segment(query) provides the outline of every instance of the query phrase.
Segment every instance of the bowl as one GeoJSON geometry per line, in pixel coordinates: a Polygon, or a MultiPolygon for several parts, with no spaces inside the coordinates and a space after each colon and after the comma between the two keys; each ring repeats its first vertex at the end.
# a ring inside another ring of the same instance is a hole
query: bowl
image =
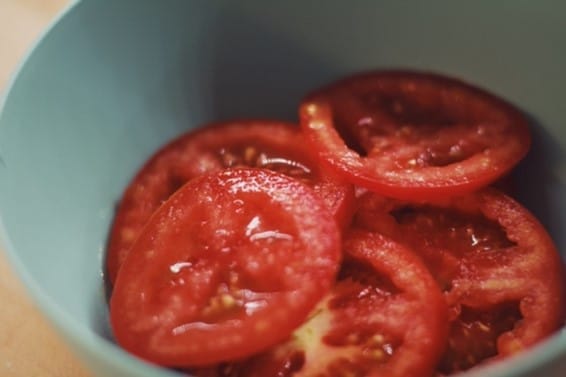
{"type": "MultiPolygon", "coordinates": [[[[104,248],[117,199],[137,168],[157,147],[182,132],[209,121],[239,117],[267,117],[296,120],[298,99],[307,91],[349,73],[378,68],[400,68],[430,70],[465,79],[508,99],[529,115],[533,125],[533,151],[518,169],[519,197],[548,228],[563,256],[566,252],[566,151],[566,117],[563,90],[566,85],[566,55],[561,47],[566,44],[563,20],[566,3],[514,2],[398,2],[299,2],[225,1],[205,2],[174,0],[159,2],[151,0],[84,1],[73,4],[40,40],[19,69],[4,100],[0,120],[0,238],[10,260],[38,306],[96,376],[177,376],[173,371],[157,368],[131,357],[114,344],[109,330],[103,280],[104,248]]],[[[566,372],[566,333],[563,329],[530,351],[509,360],[466,375],[499,376],[564,376],[566,372]]]]}

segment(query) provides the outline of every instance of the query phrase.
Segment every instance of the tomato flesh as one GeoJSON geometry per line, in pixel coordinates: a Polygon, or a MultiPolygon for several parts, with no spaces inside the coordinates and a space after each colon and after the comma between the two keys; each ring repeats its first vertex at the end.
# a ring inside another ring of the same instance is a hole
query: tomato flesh
{"type": "Polygon", "coordinates": [[[530,148],[530,135],[525,117],[515,108],[497,97],[463,82],[439,75],[411,72],[384,71],[357,75],[334,83],[311,94],[303,101],[300,112],[302,128],[324,162],[341,173],[356,184],[385,195],[402,199],[428,199],[467,193],[496,181],[517,164],[530,148]]]}
{"type": "Polygon", "coordinates": [[[112,227],[107,250],[107,274],[110,284],[114,282],[119,269],[141,230],[153,212],[173,193],[187,181],[204,173],[237,167],[252,167],[268,169],[285,174],[309,184],[323,198],[341,226],[345,227],[349,222],[353,211],[354,195],[353,187],[325,169],[321,168],[312,155],[297,126],[286,123],[274,121],[235,121],[210,125],[198,130],[184,134],[156,152],[136,175],[123,194],[112,227]]]}
{"type": "Polygon", "coordinates": [[[501,304],[488,307],[482,310],[461,306],[458,315],[451,323],[449,345],[437,368],[439,375],[450,375],[457,371],[462,371],[472,368],[483,361],[498,356],[497,340],[501,334],[512,331],[515,326],[522,318],[519,308],[519,302],[514,302],[505,302],[501,304]]]}
{"type": "Polygon", "coordinates": [[[345,237],[344,248],[346,255],[335,286],[311,313],[307,321],[292,334],[290,338],[267,351],[240,362],[191,371],[198,376],[236,377],[291,376],[366,376],[409,377],[430,376],[441,354],[446,340],[447,328],[447,308],[440,291],[424,265],[410,250],[382,236],[358,230],[350,230],[345,237]]]}
{"type": "Polygon", "coordinates": [[[110,321],[117,343],[129,352],[150,362],[201,377],[367,377],[444,377],[490,363],[525,350],[559,329],[566,321],[566,290],[564,264],[546,230],[524,207],[488,184],[513,193],[514,187],[509,174],[530,148],[531,138],[525,116],[511,104],[486,91],[453,78],[425,72],[379,71],[355,75],[318,89],[305,97],[299,109],[300,126],[272,120],[239,120],[214,124],[183,134],[156,152],[138,171],[121,198],[111,230],[105,262],[110,299],[110,321]]]}
{"type": "Polygon", "coordinates": [[[559,328],[564,323],[564,306],[563,265],[553,244],[545,230],[528,211],[513,200],[495,189],[487,189],[470,195],[429,203],[412,203],[387,199],[373,194],[362,197],[363,203],[355,221],[362,226],[387,235],[409,246],[421,256],[444,292],[449,307],[452,325],[447,350],[439,366],[439,372],[449,374],[469,368],[484,361],[514,354],[531,346],[559,328]]]}
{"type": "Polygon", "coordinates": [[[340,259],[340,237],[334,218],[322,201],[309,186],[281,174],[261,169],[229,169],[218,173],[207,174],[191,180],[166,201],[152,216],[132,248],[117,278],[110,304],[112,326],[118,343],[133,354],[161,365],[174,366],[203,365],[234,359],[252,354],[281,341],[303,322],[308,314],[333,283],[340,259]]]}

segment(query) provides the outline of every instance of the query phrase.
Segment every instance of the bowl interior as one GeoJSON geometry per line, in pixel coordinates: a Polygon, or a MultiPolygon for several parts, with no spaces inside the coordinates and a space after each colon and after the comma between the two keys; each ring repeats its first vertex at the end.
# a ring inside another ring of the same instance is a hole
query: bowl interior
{"type": "MultiPolygon", "coordinates": [[[[509,4],[436,2],[407,5],[399,2],[357,2],[347,6],[339,2],[278,2],[267,5],[260,1],[233,2],[131,1],[85,1],[77,4],[51,29],[26,60],[7,95],[0,119],[0,235],[2,243],[39,305],[100,375],[111,370],[114,375],[157,375],[162,373],[140,363],[114,348],[108,327],[102,272],[106,236],[117,199],[136,169],[158,146],[183,131],[209,121],[237,117],[266,117],[296,120],[297,103],[305,92],[335,78],[360,70],[397,67],[430,70],[460,77],[501,95],[524,110],[533,121],[534,149],[517,171],[520,198],[549,229],[560,250],[566,253],[566,234],[560,230],[566,222],[566,133],[562,91],[566,84],[564,72],[566,36],[563,27],[564,4],[549,6],[525,2],[509,4]]],[[[562,332],[510,369],[492,371],[496,375],[538,375],[531,370],[560,355],[566,359],[566,336],[562,332]]]]}

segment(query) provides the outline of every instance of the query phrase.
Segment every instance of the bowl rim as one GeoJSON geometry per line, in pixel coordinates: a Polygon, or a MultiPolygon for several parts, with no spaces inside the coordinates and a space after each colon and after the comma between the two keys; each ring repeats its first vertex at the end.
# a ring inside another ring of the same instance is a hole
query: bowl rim
{"type": "MultiPolygon", "coordinates": [[[[83,324],[65,310],[50,296],[46,292],[25,266],[9,236],[3,221],[2,208],[0,208],[0,242],[9,266],[23,286],[28,296],[38,310],[59,333],[64,336],[65,343],[78,346],[79,350],[70,348],[71,352],[78,356],[79,360],[86,364],[86,369],[90,372],[97,373],[92,361],[101,362],[121,372],[146,377],[178,377],[182,374],[164,368],[155,366],[133,356],[114,343],[83,324]]],[[[463,377],[514,377],[528,373],[534,373],[537,369],[561,358],[566,359],[566,326],[530,349],[499,362],[472,369],[455,375],[463,377]]],[[[3,91],[0,95],[0,128],[2,124],[2,115],[7,105],[10,94],[16,86],[21,73],[27,66],[39,46],[46,43],[50,36],[59,25],[78,11],[80,5],[84,4],[87,0],[71,0],[69,4],[49,23],[29,47],[12,72],[3,91]]]]}

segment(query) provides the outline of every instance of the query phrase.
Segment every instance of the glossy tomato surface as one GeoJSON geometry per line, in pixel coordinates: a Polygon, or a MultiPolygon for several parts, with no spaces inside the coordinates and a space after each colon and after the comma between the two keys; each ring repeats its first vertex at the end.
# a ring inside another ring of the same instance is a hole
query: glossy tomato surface
{"type": "Polygon", "coordinates": [[[230,363],[193,371],[198,377],[262,377],[266,376],[297,377],[315,376],[320,377],[346,376],[359,377],[425,377],[431,375],[444,349],[448,328],[448,311],[440,290],[422,261],[407,248],[379,234],[357,230],[350,230],[344,240],[345,259],[336,283],[331,291],[314,309],[305,323],[291,335],[289,339],[267,351],[239,363],[230,363]]]}
{"type": "Polygon", "coordinates": [[[306,184],[282,174],[263,169],[235,168],[199,176],[183,186],[153,214],[128,255],[117,278],[110,304],[111,323],[118,344],[139,357],[164,366],[194,366],[232,360],[258,352],[283,340],[304,321],[317,302],[328,292],[334,281],[341,257],[339,230],[333,217],[321,198],[306,184]]]}
{"type": "Polygon", "coordinates": [[[114,281],[121,265],[144,225],[153,212],[174,192],[187,181],[204,173],[235,167],[257,167],[281,172],[311,185],[335,215],[337,220],[344,227],[350,220],[354,199],[352,186],[319,165],[296,125],[277,121],[263,120],[243,120],[212,124],[180,136],[156,152],[143,166],[126,189],[120,201],[111,231],[107,251],[107,276],[110,282],[114,281]]]}
{"type": "Polygon", "coordinates": [[[421,256],[442,289],[450,309],[451,330],[447,349],[438,367],[439,374],[444,375],[467,369],[479,364],[514,354],[530,347],[560,328],[565,320],[564,266],[552,241],[542,225],[520,204],[495,189],[486,189],[470,195],[433,202],[417,203],[386,199],[374,194],[368,194],[361,199],[363,203],[355,221],[362,226],[393,238],[409,246],[421,256]]]}
{"type": "Polygon", "coordinates": [[[397,71],[379,71],[355,75],[333,83],[308,95],[302,104],[300,111],[302,128],[323,161],[357,184],[387,196],[405,199],[428,199],[470,192],[495,181],[509,171],[525,156],[530,146],[530,134],[526,118],[513,106],[492,94],[456,79],[429,73],[397,71]]]}

